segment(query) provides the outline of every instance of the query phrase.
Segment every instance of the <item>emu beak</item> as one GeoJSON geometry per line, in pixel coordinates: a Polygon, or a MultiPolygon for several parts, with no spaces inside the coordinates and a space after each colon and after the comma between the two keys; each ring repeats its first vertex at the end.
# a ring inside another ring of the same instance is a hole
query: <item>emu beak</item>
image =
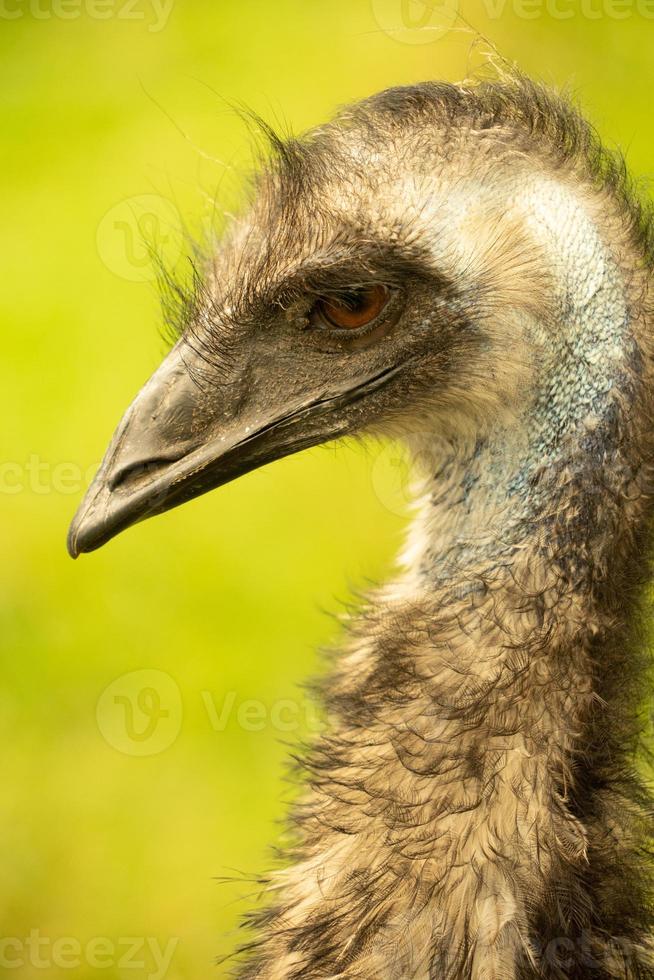
{"type": "Polygon", "coordinates": [[[348,385],[323,385],[309,397],[290,394],[288,405],[270,408],[243,397],[243,387],[229,385],[207,391],[193,378],[193,367],[199,367],[197,357],[188,345],[180,342],[140,391],[116,431],[101,466],[73,520],[68,535],[68,550],[71,558],[96,549],[133,524],[170,509],[276,459],[342,435],[351,428],[347,413],[340,410],[382,385],[397,369],[391,368],[348,385]]]}

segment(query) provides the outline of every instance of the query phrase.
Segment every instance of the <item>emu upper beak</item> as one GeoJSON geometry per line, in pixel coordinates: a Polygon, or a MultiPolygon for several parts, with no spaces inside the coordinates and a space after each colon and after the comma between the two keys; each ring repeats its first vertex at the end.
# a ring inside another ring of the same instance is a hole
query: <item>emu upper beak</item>
{"type": "Polygon", "coordinates": [[[117,428],[101,466],[71,524],[68,537],[68,551],[73,558],[97,548],[134,523],[163,512],[230,481],[273,460],[346,433],[351,427],[349,413],[342,410],[385,383],[397,369],[391,368],[349,384],[324,384],[309,395],[290,394],[287,404],[268,407],[243,396],[243,390],[233,391],[230,385],[205,391],[191,375],[198,358],[189,346],[180,341],[141,390],[117,428]]]}

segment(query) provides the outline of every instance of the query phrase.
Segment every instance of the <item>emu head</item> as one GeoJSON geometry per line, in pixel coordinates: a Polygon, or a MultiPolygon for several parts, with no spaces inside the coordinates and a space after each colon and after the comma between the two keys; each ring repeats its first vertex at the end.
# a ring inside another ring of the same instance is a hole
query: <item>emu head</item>
{"type": "MultiPolygon", "coordinates": [[[[527,96],[518,86],[466,88],[430,84],[383,93],[345,111],[333,122],[300,141],[276,142],[273,160],[259,178],[250,211],[209,256],[183,316],[185,324],[177,343],[126,413],[71,528],[68,547],[72,556],[94,549],[135,522],[164,511],[273,460],[347,434],[388,431],[396,435],[439,431],[446,441],[464,437],[474,445],[518,414],[535,370],[548,370],[558,359],[544,332],[525,340],[532,313],[546,317],[552,256],[539,204],[521,202],[520,194],[555,164],[531,161],[520,126],[507,129],[521,97],[526,115],[527,96]]],[[[577,209],[577,201],[559,193],[562,219],[577,209]]]]}

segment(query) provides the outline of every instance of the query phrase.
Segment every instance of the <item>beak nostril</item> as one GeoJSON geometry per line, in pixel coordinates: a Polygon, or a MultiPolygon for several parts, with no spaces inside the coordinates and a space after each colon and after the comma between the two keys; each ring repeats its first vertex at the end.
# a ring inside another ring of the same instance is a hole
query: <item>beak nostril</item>
{"type": "Polygon", "coordinates": [[[140,487],[153,482],[159,474],[171,464],[183,457],[166,457],[162,456],[129,463],[123,466],[112,475],[109,481],[109,487],[111,491],[122,490],[132,491],[140,487]]]}

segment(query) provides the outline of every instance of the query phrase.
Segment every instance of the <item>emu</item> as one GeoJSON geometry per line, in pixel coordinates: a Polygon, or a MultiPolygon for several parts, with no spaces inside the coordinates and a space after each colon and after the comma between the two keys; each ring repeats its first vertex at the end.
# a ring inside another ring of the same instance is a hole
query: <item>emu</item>
{"type": "Polygon", "coordinates": [[[322,689],[330,729],[305,751],[303,791],[291,817],[295,840],[282,867],[266,878],[267,903],[246,921],[253,932],[237,968],[242,978],[347,978],[351,980],[525,980],[529,978],[653,978],[652,798],[637,762],[649,665],[644,616],[654,484],[653,295],[654,221],[618,154],[607,150],[569,100],[520,75],[456,85],[437,82],[390,89],[344,109],[335,120],[298,139],[272,137],[273,151],[256,180],[251,206],[206,258],[191,287],[178,287],[180,331],[172,350],[129,407],[69,532],[70,555],[93,550],[121,531],[280,457],[348,434],[403,438],[416,459],[416,514],[395,579],[368,596],[322,689]]]}

